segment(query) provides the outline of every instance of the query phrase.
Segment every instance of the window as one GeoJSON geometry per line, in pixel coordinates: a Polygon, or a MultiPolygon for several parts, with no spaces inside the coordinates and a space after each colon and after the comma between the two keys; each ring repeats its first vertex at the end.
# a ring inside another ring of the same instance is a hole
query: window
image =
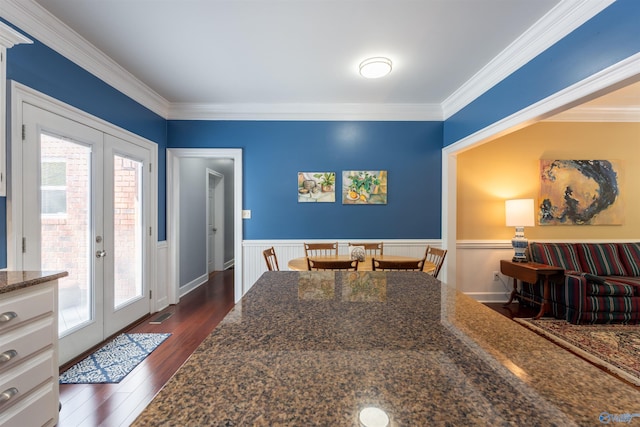
{"type": "Polygon", "coordinates": [[[59,216],[66,215],[67,211],[67,190],[66,186],[67,174],[67,162],[63,159],[43,159],[41,166],[41,214],[49,216],[59,216]]]}

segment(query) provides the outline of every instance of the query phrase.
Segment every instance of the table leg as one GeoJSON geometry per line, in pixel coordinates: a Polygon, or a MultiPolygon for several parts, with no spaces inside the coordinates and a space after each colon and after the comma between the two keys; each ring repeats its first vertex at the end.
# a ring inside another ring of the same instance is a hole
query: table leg
{"type": "Polygon", "coordinates": [[[504,306],[505,307],[509,306],[512,302],[518,293],[517,290],[517,279],[515,278],[513,278],[513,289],[510,295],[510,297],[508,301],[504,306]]]}
{"type": "Polygon", "coordinates": [[[549,279],[546,275],[543,282],[543,299],[541,305],[540,311],[535,317],[536,320],[542,317],[546,312],[550,310],[550,306],[549,302],[550,298],[550,290],[549,279]]]}

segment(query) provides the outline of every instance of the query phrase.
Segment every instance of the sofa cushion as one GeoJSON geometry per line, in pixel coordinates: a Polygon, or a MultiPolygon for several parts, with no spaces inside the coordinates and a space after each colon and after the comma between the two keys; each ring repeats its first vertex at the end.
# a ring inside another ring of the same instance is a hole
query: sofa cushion
{"type": "Polygon", "coordinates": [[[560,267],[572,271],[581,271],[581,268],[576,250],[572,244],[560,243],[547,243],[531,242],[529,245],[529,250],[532,261],[539,263],[560,267]]]}
{"type": "Polygon", "coordinates": [[[619,243],[618,246],[620,258],[625,268],[627,275],[636,277],[640,276],[640,243],[619,243]]]}
{"type": "Polygon", "coordinates": [[[613,296],[617,295],[624,296],[635,296],[634,287],[627,284],[608,281],[601,284],[594,282],[588,282],[586,292],[587,295],[592,296],[613,296]]]}
{"type": "Polygon", "coordinates": [[[617,276],[623,276],[627,274],[621,260],[618,255],[617,245],[613,243],[581,243],[575,245],[578,253],[583,272],[590,273],[595,275],[606,276],[616,275],[617,276]]]}

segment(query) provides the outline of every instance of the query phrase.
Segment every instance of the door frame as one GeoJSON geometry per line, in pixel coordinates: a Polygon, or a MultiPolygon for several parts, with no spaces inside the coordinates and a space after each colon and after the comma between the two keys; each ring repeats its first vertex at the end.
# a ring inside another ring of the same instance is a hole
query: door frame
{"type": "Polygon", "coordinates": [[[637,53],[549,96],[475,132],[443,148],[441,155],[442,165],[442,193],[441,216],[442,220],[441,229],[443,248],[448,249],[447,264],[441,275],[442,282],[456,283],[457,265],[457,256],[456,251],[458,242],[456,216],[457,218],[457,155],[471,149],[490,142],[495,139],[538,122],[546,118],[584,103],[633,82],[640,80],[640,53],[637,53]]]}
{"type": "Polygon", "coordinates": [[[168,283],[167,296],[169,304],[177,304],[179,300],[179,243],[180,239],[179,226],[180,217],[179,212],[180,180],[180,159],[188,157],[193,158],[230,159],[234,161],[234,199],[233,203],[234,217],[234,303],[239,302],[245,291],[243,285],[243,255],[242,251],[243,239],[242,204],[243,185],[242,180],[242,149],[216,148],[167,148],[166,186],[168,262],[167,271],[168,283]]]}
{"type": "Polygon", "coordinates": [[[209,241],[207,241],[206,251],[207,267],[207,275],[214,271],[224,269],[224,244],[225,240],[224,235],[225,228],[224,217],[224,175],[214,170],[206,167],[206,176],[205,193],[207,198],[206,209],[206,231],[208,237],[209,227],[209,221],[211,210],[211,205],[209,202],[209,192],[212,190],[210,185],[212,177],[215,182],[213,186],[214,192],[214,221],[223,232],[214,234],[214,253],[213,268],[209,265],[210,249],[209,241]],[[222,209],[222,215],[215,215],[221,211],[222,209]]]}
{"type": "MultiPolygon", "coordinates": [[[[158,144],[56,99],[15,81],[11,81],[10,100],[11,105],[10,138],[7,157],[11,160],[8,165],[7,176],[11,177],[10,185],[7,189],[7,270],[23,271],[22,248],[23,210],[23,186],[21,170],[22,160],[22,128],[23,118],[21,105],[27,103],[90,127],[128,142],[145,148],[150,151],[150,165],[158,165],[158,144]]],[[[158,167],[152,167],[149,180],[150,187],[148,217],[148,222],[151,226],[145,248],[146,258],[144,268],[149,289],[154,297],[150,299],[149,309],[151,313],[157,311],[157,277],[158,171],[158,167]]]]}

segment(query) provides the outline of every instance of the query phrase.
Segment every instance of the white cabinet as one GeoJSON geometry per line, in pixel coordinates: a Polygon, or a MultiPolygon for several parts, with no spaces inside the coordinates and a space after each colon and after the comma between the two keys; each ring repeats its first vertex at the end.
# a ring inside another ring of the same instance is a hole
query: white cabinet
{"type": "Polygon", "coordinates": [[[56,424],[58,420],[59,400],[57,342],[57,279],[0,293],[0,426],[51,426],[56,424]]]}
{"type": "Polygon", "coordinates": [[[7,113],[5,110],[6,104],[6,74],[7,50],[16,44],[27,43],[32,43],[32,41],[0,21],[0,196],[6,196],[6,161],[5,157],[6,149],[5,133],[7,113]]]}

